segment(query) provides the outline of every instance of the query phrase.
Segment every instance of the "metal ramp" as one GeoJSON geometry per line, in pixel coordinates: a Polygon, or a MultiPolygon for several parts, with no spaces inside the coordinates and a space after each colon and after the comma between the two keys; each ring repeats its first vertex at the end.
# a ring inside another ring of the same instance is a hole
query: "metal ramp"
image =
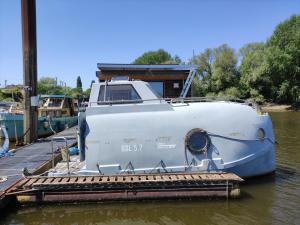
{"type": "Polygon", "coordinates": [[[184,84],[183,88],[181,92],[180,97],[185,98],[191,85],[194,78],[197,73],[197,70],[195,69],[191,69],[187,78],[186,82],[184,84]]]}
{"type": "Polygon", "coordinates": [[[243,180],[235,174],[229,173],[167,173],[165,174],[140,174],[142,175],[133,174],[109,176],[79,176],[57,177],[31,177],[22,179],[6,191],[6,195],[15,196],[18,201],[22,203],[42,202],[67,202],[90,201],[117,201],[132,200],[186,198],[215,197],[223,197],[227,198],[239,196],[240,192],[238,184],[243,180]]]}

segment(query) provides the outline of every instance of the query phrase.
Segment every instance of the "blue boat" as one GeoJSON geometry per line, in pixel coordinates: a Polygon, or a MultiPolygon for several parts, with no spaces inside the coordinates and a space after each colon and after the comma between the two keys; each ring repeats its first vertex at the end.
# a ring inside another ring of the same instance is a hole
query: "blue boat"
{"type": "MultiPolygon", "coordinates": [[[[38,109],[38,137],[45,137],[57,132],[61,131],[68,127],[71,127],[77,124],[77,110],[74,102],[72,98],[64,95],[41,95],[41,105],[38,109]]],[[[0,124],[5,125],[10,140],[13,141],[23,138],[25,132],[23,126],[23,121],[24,119],[23,112],[18,103],[1,103],[0,105],[1,109],[0,114],[0,124]]],[[[0,138],[4,138],[2,131],[0,134],[0,138]]]]}

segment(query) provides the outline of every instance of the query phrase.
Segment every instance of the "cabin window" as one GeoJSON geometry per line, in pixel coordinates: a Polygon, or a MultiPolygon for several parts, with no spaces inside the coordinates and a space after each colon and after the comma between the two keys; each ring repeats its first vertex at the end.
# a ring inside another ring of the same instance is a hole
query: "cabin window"
{"type": "Polygon", "coordinates": [[[151,88],[151,89],[155,91],[154,94],[160,98],[162,98],[164,95],[164,83],[162,82],[148,82],[151,88]]]}
{"type": "Polygon", "coordinates": [[[61,107],[62,101],[64,99],[57,99],[53,98],[49,100],[48,107],[61,107]]]}
{"type": "Polygon", "coordinates": [[[116,104],[121,103],[127,103],[131,102],[135,103],[137,102],[141,102],[141,98],[136,91],[132,85],[128,84],[123,84],[125,85],[101,85],[100,90],[99,96],[98,100],[99,104],[114,103],[116,104]]]}

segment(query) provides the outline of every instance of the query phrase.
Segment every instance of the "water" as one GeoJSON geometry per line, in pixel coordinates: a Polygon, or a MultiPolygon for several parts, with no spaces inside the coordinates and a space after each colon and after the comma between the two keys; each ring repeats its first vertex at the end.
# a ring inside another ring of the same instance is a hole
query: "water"
{"type": "Polygon", "coordinates": [[[242,198],[228,201],[222,200],[172,201],[125,203],[95,204],[57,205],[22,207],[12,212],[1,221],[4,224],[26,224],[30,225],[41,224],[54,224],[63,225],[70,224],[74,225],[81,224],[87,225],[92,224],[145,224],[149,225],[156,224],[176,224],[174,225],[192,224],[300,224],[300,113],[292,112],[274,113],[271,114],[274,125],[276,137],[279,144],[277,146],[277,170],[275,175],[250,180],[242,185],[242,198]]]}

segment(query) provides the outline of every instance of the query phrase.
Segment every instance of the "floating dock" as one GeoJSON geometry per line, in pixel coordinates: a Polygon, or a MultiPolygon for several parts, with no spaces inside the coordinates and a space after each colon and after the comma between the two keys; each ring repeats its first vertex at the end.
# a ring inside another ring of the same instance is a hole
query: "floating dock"
{"type": "MultiPolygon", "coordinates": [[[[6,157],[0,158],[0,209],[4,207],[8,201],[5,194],[5,190],[7,189],[16,182],[23,178],[23,168],[27,168],[30,173],[35,174],[40,174],[44,172],[52,167],[52,161],[53,157],[52,152],[52,145],[51,141],[54,136],[54,138],[65,137],[69,137],[67,140],[67,144],[69,147],[75,145],[77,142],[76,136],[77,132],[77,127],[72,127],[45,139],[42,139],[35,143],[31,144],[18,148],[13,157],[6,157]]],[[[54,151],[59,147],[64,147],[66,143],[62,140],[58,140],[56,138],[53,142],[54,151]]],[[[61,156],[60,152],[54,152],[54,164],[61,160],[61,156]]]]}
{"type": "Polygon", "coordinates": [[[132,174],[109,176],[79,176],[57,177],[30,177],[22,179],[5,192],[7,196],[15,196],[18,201],[23,204],[28,203],[72,202],[87,201],[95,201],[99,202],[112,201],[138,200],[153,199],[178,199],[208,197],[224,197],[226,198],[239,197],[240,191],[238,184],[243,180],[236,175],[231,173],[167,173],[163,174],[154,174],[142,175],[132,174]]]}

